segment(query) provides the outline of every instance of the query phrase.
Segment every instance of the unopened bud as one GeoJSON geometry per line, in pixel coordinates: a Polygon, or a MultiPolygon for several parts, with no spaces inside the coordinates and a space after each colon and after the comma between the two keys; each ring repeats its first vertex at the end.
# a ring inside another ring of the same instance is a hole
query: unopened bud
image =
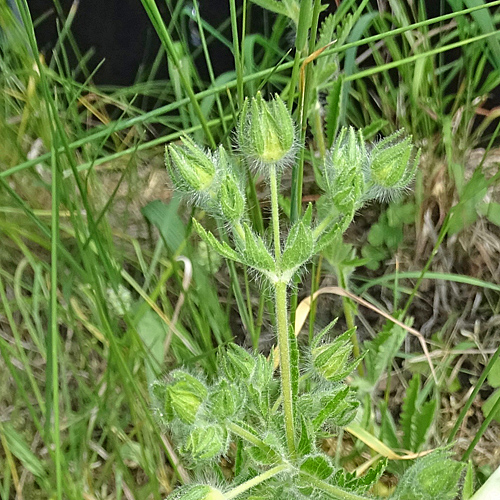
{"type": "Polygon", "coordinates": [[[194,143],[189,137],[182,137],[183,146],[180,146],[172,144],[167,147],[165,156],[166,164],[173,182],[179,191],[194,193],[200,193],[208,191],[214,181],[216,173],[216,169],[213,156],[194,143]]]}
{"type": "Polygon", "coordinates": [[[357,135],[353,127],[342,129],[334,145],[325,158],[324,175],[326,184],[326,188],[331,200],[336,208],[341,212],[346,213],[350,213],[357,208],[363,197],[364,185],[363,171],[367,161],[367,155],[363,138],[360,131],[357,135]]]}
{"type": "Polygon", "coordinates": [[[242,380],[247,380],[251,375],[255,367],[256,362],[253,356],[241,347],[232,343],[227,346],[227,349],[219,351],[218,363],[228,379],[231,382],[242,380]]]}
{"type": "Polygon", "coordinates": [[[175,491],[169,496],[167,500],[224,500],[225,498],[224,494],[219,490],[208,485],[190,485],[182,487],[175,491]]]}
{"type": "Polygon", "coordinates": [[[342,380],[351,373],[357,363],[348,363],[352,352],[352,344],[349,337],[353,334],[354,330],[349,330],[340,336],[332,342],[321,345],[315,346],[311,349],[312,360],[315,371],[323,378],[331,382],[337,382],[342,380]]]}
{"type": "Polygon", "coordinates": [[[242,108],[238,130],[238,143],[240,149],[252,166],[258,170],[263,169],[272,165],[280,171],[291,164],[295,158],[296,150],[295,126],[291,115],[286,106],[279,96],[269,102],[264,101],[259,91],[256,97],[250,101],[246,100],[242,108]]]}
{"type": "Polygon", "coordinates": [[[224,433],[222,428],[217,425],[207,425],[209,424],[194,428],[189,435],[186,443],[182,449],[183,453],[188,455],[195,461],[203,461],[213,459],[221,455],[224,451],[226,441],[224,438],[224,433]]]}
{"type": "Polygon", "coordinates": [[[370,161],[367,181],[372,184],[371,196],[377,198],[388,199],[392,198],[407,187],[414,175],[418,164],[420,153],[413,145],[411,136],[403,139],[401,137],[404,131],[400,130],[380,142],[374,146],[370,154],[370,161]]]}
{"type": "Polygon", "coordinates": [[[210,406],[211,414],[218,419],[222,420],[233,417],[241,408],[243,403],[243,397],[241,394],[237,385],[230,385],[228,381],[223,378],[215,388],[210,396],[210,406]]]}
{"type": "Polygon", "coordinates": [[[181,370],[176,370],[170,374],[172,381],[167,385],[166,389],[164,407],[167,417],[171,420],[176,417],[186,424],[194,424],[197,412],[202,404],[208,396],[208,392],[205,386],[197,379],[188,373],[181,370]]]}
{"type": "Polygon", "coordinates": [[[238,221],[243,217],[245,210],[245,198],[243,193],[235,178],[232,175],[228,174],[222,182],[220,186],[218,197],[221,211],[225,219],[230,222],[238,221]]]}

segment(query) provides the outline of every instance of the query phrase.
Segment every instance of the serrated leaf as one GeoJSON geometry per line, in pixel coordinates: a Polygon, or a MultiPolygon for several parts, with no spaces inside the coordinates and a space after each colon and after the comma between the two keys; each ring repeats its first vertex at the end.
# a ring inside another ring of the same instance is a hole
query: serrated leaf
{"type": "Polygon", "coordinates": [[[393,418],[389,410],[386,402],[382,400],[379,403],[379,407],[381,415],[380,436],[381,441],[386,444],[395,449],[400,448],[400,444],[399,440],[397,436],[397,431],[395,423],[393,418]]]}
{"type": "Polygon", "coordinates": [[[416,413],[416,403],[420,386],[420,374],[415,374],[410,381],[403,403],[401,416],[400,420],[400,424],[403,431],[403,446],[408,450],[413,450],[412,445],[412,441],[414,422],[414,416],[416,413]]]}
{"type": "Polygon", "coordinates": [[[436,408],[436,398],[423,404],[421,408],[417,411],[415,430],[413,438],[413,451],[419,451],[425,442],[427,434],[433,422],[436,408]]]}
{"type": "MultiPolygon", "coordinates": [[[[319,342],[328,334],[338,321],[338,318],[336,318],[328,324],[324,329],[315,336],[311,343],[311,349],[313,349],[318,346],[319,342]]],[[[346,336],[346,332],[339,337],[341,337],[346,336]]]]}
{"type": "Polygon", "coordinates": [[[314,245],[313,234],[310,228],[306,227],[302,221],[299,221],[292,226],[285,245],[285,249],[282,256],[281,267],[285,270],[294,269],[301,266],[309,260],[313,254],[314,245]]]}
{"type": "Polygon", "coordinates": [[[436,401],[432,400],[421,405],[417,402],[420,390],[420,374],[416,373],[412,378],[409,384],[403,404],[400,423],[403,430],[403,446],[407,449],[413,451],[418,451],[425,442],[426,435],[432,423],[436,407],[436,401]]]}
{"type": "Polygon", "coordinates": [[[357,493],[364,493],[378,481],[386,469],[388,461],[385,457],[384,459],[380,460],[373,466],[369,469],[365,475],[357,477],[355,473],[351,473],[344,470],[338,470],[331,479],[330,482],[334,483],[339,486],[349,491],[353,491],[357,493]]]}
{"type": "Polygon", "coordinates": [[[211,232],[207,232],[196,219],[192,219],[194,227],[196,231],[205,243],[209,245],[217,252],[222,256],[230,260],[241,263],[242,261],[240,257],[237,252],[232,249],[224,241],[223,243],[219,242],[211,232]]]}
{"type": "Polygon", "coordinates": [[[388,321],[384,326],[381,332],[373,339],[364,343],[366,352],[365,361],[366,371],[365,380],[369,381],[372,387],[376,385],[389,366],[399,350],[406,336],[406,330],[393,323],[388,321]]]}
{"type": "Polygon", "coordinates": [[[301,423],[301,433],[299,442],[297,446],[297,451],[299,455],[304,456],[310,454],[313,450],[313,445],[315,440],[315,436],[314,431],[310,426],[310,421],[303,416],[299,414],[299,416],[301,423]]]}
{"type": "Polygon", "coordinates": [[[321,454],[312,456],[306,457],[302,462],[299,467],[301,471],[311,475],[321,480],[325,480],[332,475],[334,469],[330,462],[325,455],[321,454]]]}
{"type": "Polygon", "coordinates": [[[275,262],[269,251],[260,236],[253,233],[247,224],[243,224],[245,235],[245,246],[244,255],[246,263],[255,269],[267,272],[275,272],[275,262]]]}
{"type": "Polygon", "coordinates": [[[335,239],[339,236],[340,232],[340,227],[337,223],[331,229],[321,235],[321,236],[317,241],[314,250],[315,253],[320,253],[327,247],[331,244],[334,243],[335,239]]]}
{"type": "Polygon", "coordinates": [[[316,429],[319,429],[326,421],[336,417],[342,412],[348,409],[349,404],[353,402],[353,410],[360,404],[355,404],[354,400],[349,400],[350,390],[348,386],[341,386],[336,389],[336,391],[321,400],[322,404],[322,408],[318,414],[313,420],[313,424],[316,429]]]}

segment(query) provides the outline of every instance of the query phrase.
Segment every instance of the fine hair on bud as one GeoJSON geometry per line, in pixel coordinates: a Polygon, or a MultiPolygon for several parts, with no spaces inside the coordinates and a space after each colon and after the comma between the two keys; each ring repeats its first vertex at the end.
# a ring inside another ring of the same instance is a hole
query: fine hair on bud
{"type": "Polygon", "coordinates": [[[277,94],[271,101],[265,101],[259,91],[256,96],[250,100],[246,99],[242,108],[236,134],[237,149],[244,158],[250,168],[254,171],[266,177],[272,167],[279,173],[294,164],[298,148],[298,142],[295,122],[282,99],[277,94]]]}

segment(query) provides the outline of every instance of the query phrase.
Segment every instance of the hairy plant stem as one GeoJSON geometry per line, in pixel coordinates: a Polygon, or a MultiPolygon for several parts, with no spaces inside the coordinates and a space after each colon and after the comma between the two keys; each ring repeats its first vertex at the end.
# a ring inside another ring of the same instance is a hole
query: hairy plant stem
{"type": "Polygon", "coordinates": [[[285,427],[288,449],[291,456],[295,456],[296,451],[295,446],[294,418],[291,375],[290,352],[288,328],[287,303],[286,301],[287,285],[285,282],[276,282],[275,287],[276,313],[278,336],[278,341],[280,357],[280,365],[281,387],[283,399],[285,419],[285,427]]]}
{"type": "Polygon", "coordinates": [[[246,491],[257,485],[290,468],[288,464],[283,463],[274,467],[263,473],[245,482],[228,492],[224,494],[225,500],[231,500],[235,498],[246,491]]]}
{"type": "Polygon", "coordinates": [[[368,497],[347,491],[321,480],[316,477],[305,472],[301,471],[300,476],[312,485],[321,490],[327,493],[336,500],[367,500],[368,497]]]}
{"type": "Polygon", "coordinates": [[[273,233],[274,249],[276,265],[277,270],[280,268],[281,260],[280,227],[279,218],[278,196],[277,175],[275,166],[271,166],[269,174],[270,178],[271,202],[272,206],[272,225],[273,233]]]}
{"type": "MultiPolygon", "coordinates": [[[[283,281],[278,281],[273,283],[275,294],[275,309],[279,351],[280,355],[280,366],[281,388],[284,406],[285,422],[285,428],[288,450],[291,456],[295,456],[296,451],[295,444],[294,419],[292,389],[289,339],[287,297],[287,282],[283,281]]],[[[278,193],[276,169],[273,165],[270,169],[270,180],[272,215],[272,224],[276,267],[278,276],[281,274],[281,254],[278,199],[278,193]]]]}
{"type": "Polygon", "coordinates": [[[268,450],[268,445],[257,436],[256,436],[251,432],[243,427],[233,422],[229,422],[227,427],[232,433],[249,442],[255,446],[266,451],[268,450]]]}

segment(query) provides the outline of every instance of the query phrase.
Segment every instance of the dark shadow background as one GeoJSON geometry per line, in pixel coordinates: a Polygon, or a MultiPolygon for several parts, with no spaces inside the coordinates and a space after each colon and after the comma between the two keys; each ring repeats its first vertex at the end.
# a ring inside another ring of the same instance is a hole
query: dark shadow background
{"type": "MultiPolygon", "coordinates": [[[[93,79],[95,84],[128,85],[133,83],[139,70],[143,69],[148,72],[160,47],[160,43],[140,0],[80,0],[71,31],[82,54],[92,49],[94,54],[88,63],[90,71],[105,60],[93,79]]],[[[58,37],[57,20],[58,16],[52,0],[27,0],[32,16],[36,24],[36,35],[40,50],[48,59],[58,37]]],[[[214,27],[218,26],[229,17],[229,0],[200,0],[200,15],[214,27]]],[[[213,44],[210,49],[213,54],[212,61],[217,75],[233,68],[233,60],[230,50],[220,44],[213,44]]],[[[196,25],[184,15],[185,33],[196,44],[196,25]]],[[[172,18],[164,2],[156,2],[167,22],[172,18]]],[[[73,2],[72,0],[58,0],[63,11],[67,15],[73,2]]],[[[163,79],[167,77],[166,66],[162,64],[156,78],[163,79]]],[[[69,48],[68,53],[72,67],[76,66],[77,60],[69,48]]],[[[231,34],[226,30],[226,37],[231,34]]],[[[202,74],[205,69],[201,67],[202,74]]]]}
{"type": "MultiPolygon", "coordinates": [[[[160,47],[160,43],[140,0],[79,0],[77,12],[71,30],[78,47],[83,54],[90,50],[95,51],[86,66],[92,71],[100,62],[104,60],[92,81],[97,85],[112,85],[127,86],[133,84],[139,74],[145,79],[160,47]]],[[[36,34],[40,50],[49,60],[58,36],[58,16],[53,0],[27,0],[36,26],[36,34]]],[[[215,28],[229,18],[229,0],[199,0],[201,17],[215,28]]],[[[209,47],[215,73],[218,75],[235,68],[231,51],[221,43],[213,42],[209,47]]],[[[261,8],[255,5],[252,7],[251,26],[250,32],[264,32],[265,28],[264,16],[267,16],[267,26],[272,26],[272,14],[264,14],[261,8]]],[[[184,36],[188,39],[193,50],[199,43],[196,23],[183,16],[183,32],[173,34],[174,39],[184,36]]],[[[429,18],[439,16],[443,7],[448,14],[451,10],[447,2],[439,2],[435,0],[424,0],[429,18]]],[[[164,58],[154,79],[168,79],[166,63],[164,58]]],[[[167,24],[171,17],[164,0],[156,2],[167,24]]],[[[208,80],[208,75],[202,56],[196,62],[201,78],[208,80]]],[[[55,0],[66,16],[74,0],[55,0]]],[[[76,67],[78,62],[67,41],[66,46],[71,68],[76,67]]],[[[460,49],[443,54],[445,64],[450,62],[460,54],[460,49]]],[[[500,104],[500,90],[488,102],[488,108],[500,104]]],[[[384,8],[387,3],[380,0],[372,0],[372,7],[376,9],[384,8]]],[[[293,34],[291,33],[285,44],[287,49],[293,42],[293,34]]],[[[223,34],[231,40],[229,24],[223,34]]],[[[336,2],[331,0],[331,11],[335,9],[336,2]]],[[[83,82],[84,76],[80,73],[76,78],[83,82]]],[[[236,0],[237,6],[241,6],[243,0],[236,0]]],[[[449,90],[455,88],[453,82],[449,90]]],[[[369,65],[374,61],[365,61],[369,65]]],[[[175,0],[170,3],[176,5],[175,0]]]]}

